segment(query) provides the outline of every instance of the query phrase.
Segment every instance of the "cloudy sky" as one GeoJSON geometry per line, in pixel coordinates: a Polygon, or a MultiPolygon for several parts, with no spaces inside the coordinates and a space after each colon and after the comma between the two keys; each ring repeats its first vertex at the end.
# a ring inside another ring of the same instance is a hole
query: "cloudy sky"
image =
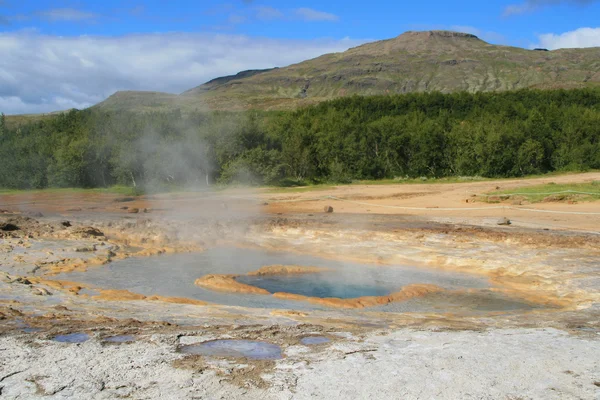
{"type": "Polygon", "coordinates": [[[0,0],[0,111],[9,114],[46,112],[72,108],[84,108],[99,102],[118,90],[148,90],[178,93],[216,77],[248,69],[283,66],[325,53],[339,51],[369,41],[394,37],[407,30],[450,29],[474,33],[489,42],[531,48],[536,47],[555,48],[600,46],[600,0],[471,0],[456,2],[441,0],[406,2],[395,0],[373,0],[369,2],[354,0],[224,0],[105,0],[101,1],[83,0],[0,0]]]}

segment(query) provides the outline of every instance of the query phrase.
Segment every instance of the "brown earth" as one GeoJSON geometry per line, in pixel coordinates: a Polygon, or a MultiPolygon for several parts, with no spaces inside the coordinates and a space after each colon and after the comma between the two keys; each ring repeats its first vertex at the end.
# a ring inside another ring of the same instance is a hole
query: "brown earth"
{"type": "MultiPolygon", "coordinates": [[[[325,205],[333,205],[336,214],[373,215],[396,215],[413,216],[465,225],[485,225],[503,217],[508,217],[518,226],[555,230],[568,229],[578,231],[597,231],[600,215],[590,216],[583,213],[600,213],[599,202],[579,202],[575,204],[550,202],[523,206],[514,206],[513,210],[499,208],[497,204],[471,203],[472,196],[496,190],[509,190],[553,182],[558,183],[580,183],[600,180],[600,172],[587,173],[550,176],[527,179],[509,179],[459,183],[356,185],[335,186],[324,190],[309,190],[301,192],[283,190],[277,193],[267,189],[228,189],[217,194],[189,193],[178,193],[141,196],[127,203],[129,207],[154,210],[150,216],[185,217],[191,215],[195,217],[231,218],[239,216],[285,215],[312,214],[327,218],[323,213],[325,205]],[[543,212],[531,212],[526,209],[533,209],[543,212]],[[559,214],[563,212],[584,214],[559,214]]],[[[145,216],[130,216],[115,199],[121,198],[118,194],[84,192],[67,194],[62,192],[43,191],[39,192],[0,195],[0,208],[9,212],[23,215],[38,211],[46,215],[59,215],[66,218],[98,218],[103,215],[120,216],[135,221],[144,220],[145,216]],[[76,208],[80,211],[68,211],[76,208]]],[[[128,236],[131,245],[139,245],[143,238],[135,240],[128,236]]],[[[116,230],[110,235],[119,235],[116,230]]]]}
{"type": "Polygon", "coordinates": [[[444,221],[466,225],[495,225],[495,220],[508,216],[517,226],[555,230],[593,231],[599,233],[600,215],[588,215],[584,213],[600,213],[600,202],[582,202],[574,204],[550,202],[503,209],[494,204],[476,203],[471,202],[473,195],[486,193],[500,189],[511,190],[553,182],[557,184],[568,183],[584,183],[600,180],[600,172],[564,175],[525,179],[511,179],[458,183],[359,185],[351,185],[337,186],[324,190],[293,193],[261,194],[260,198],[268,202],[266,211],[273,214],[315,213],[321,214],[325,205],[333,205],[337,214],[389,214],[417,216],[438,221],[444,221]],[[538,210],[543,212],[531,212],[526,209],[538,210]],[[564,212],[575,214],[560,214],[564,212]]]}
{"type": "Polygon", "coordinates": [[[269,295],[270,293],[263,289],[253,286],[241,283],[235,279],[240,275],[218,275],[215,274],[211,275],[207,275],[196,280],[194,284],[212,290],[233,293],[255,294],[264,295],[269,295]]]}

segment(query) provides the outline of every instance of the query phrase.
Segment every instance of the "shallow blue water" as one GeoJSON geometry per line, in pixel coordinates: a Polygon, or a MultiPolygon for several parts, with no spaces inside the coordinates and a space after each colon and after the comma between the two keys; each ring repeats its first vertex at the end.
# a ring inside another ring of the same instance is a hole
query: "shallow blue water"
{"type": "MultiPolygon", "coordinates": [[[[120,260],[87,271],[61,274],[56,278],[90,284],[97,288],[125,289],[145,295],[176,296],[233,306],[304,310],[331,310],[324,306],[303,302],[279,299],[266,295],[232,294],[213,291],[196,286],[193,281],[207,274],[245,274],[265,266],[278,264],[322,267],[332,271],[316,274],[260,278],[262,282],[252,282],[272,292],[285,292],[303,294],[311,296],[349,298],[373,295],[384,295],[395,292],[410,284],[434,284],[449,290],[470,288],[485,289],[490,287],[489,281],[483,277],[453,272],[406,266],[377,266],[335,261],[311,256],[279,252],[234,248],[215,248],[199,253],[178,254],[120,260]]],[[[488,291],[481,295],[457,295],[450,293],[439,294],[374,308],[370,310],[397,312],[461,312],[500,311],[532,308],[529,304],[488,291]]],[[[243,282],[258,278],[240,277],[243,282]]],[[[346,313],[354,311],[337,311],[346,313]]]]}
{"type": "Polygon", "coordinates": [[[306,337],[301,339],[300,342],[304,345],[318,345],[328,343],[331,341],[327,338],[322,336],[309,336],[311,337],[306,337]]]}
{"type": "Polygon", "coordinates": [[[348,277],[344,277],[340,281],[340,274],[328,272],[327,273],[296,275],[284,275],[264,277],[256,276],[243,276],[237,279],[240,282],[262,288],[272,293],[283,292],[291,293],[306,296],[323,298],[332,297],[345,299],[366,296],[384,296],[389,294],[396,289],[388,284],[377,284],[368,282],[354,282],[348,277]]]}
{"type": "Polygon", "coordinates": [[[85,333],[71,333],[73,334],[59,335],[56,336],[52,339],[55,341],[65,343],[82,343],[90,339],[89,335],[85,333]]]}
{"type": "Polygon", "coordinates": [[[222,357],[247,358],[258,360],[276,360],[282,358],[281,348],[275,344],[259,341],[237,340],[216,340],[207,342],[184,346],[179,349],[180,353],[198,355],[222,357]]]}

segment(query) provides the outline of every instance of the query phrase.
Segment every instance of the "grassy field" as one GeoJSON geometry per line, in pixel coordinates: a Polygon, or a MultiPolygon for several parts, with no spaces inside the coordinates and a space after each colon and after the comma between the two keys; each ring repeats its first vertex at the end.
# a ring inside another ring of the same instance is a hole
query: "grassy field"
{"type": "Polygon", "coordinates": [[[488,193],[485,201],[492,202],[496,202],[512,200],[520,200],[527,201],[531,203],[548,202],[577,201],[595,201],[600,200],[600,181],[595,181],[590,183],[572,184],[559,184],[551,183],[543,185],[538,185],[516,189],[496,191],[488,193]]]}
{"type": "Polygon", "coordinates": [[[5,195],[27,193],[35,194],[40,193],[55,194],[68,194],[91,193],[101,193],[120,194],[126,196],[134,196],[138,194],[135,188],[124,186],[115,186],[107,188],[96,188],[92,189],[78,188],[54,188],[30,190],[10,189],[4,189],[0,188],[0,195],[5,195]]]}
{"type": "MultiPolygon", "coordinates": [[[[372,180],[357,180],[350,183],[328,183],[306,184],[299,186],[271,186],[263,187],[262,190],[267,193],[297,193],[325,191],[337,186],[354,185],[394,185],[417,184],[451,184],[475,182],[513,180],[517,179],[524,180],[556,176],[567,176],[576,173],[561,173],[557,172],[543,175],[533,175],[521,178],[486,178],[477,176],[473,177],[419,178],[412,178],[372,180]]],[[[564,200],[593,200],[600,199],[600,181],[585,184],[548,184],[518,189],[520,198],[533,202],[540,202],[545,198],[557,192],[576,191],[594,193],[594,195],[581,195],[574,193],[560,193],[556,195],[564,195],[564,200]]],[[[119,194],[125,196],[134,196],[144,194],[143,189],[126,186],[113,186],[108,188],[96,188],[92,189],[76,188],[54,188],[30,190],[10,189],[0,188],[0,195],[27,193],[71,194],[84,193],[104,193],[119,194]]],[[[193,189],[175,186],[152,193],[182,193],[195,191],[193,189]]],[[[251,186],[237,185],[227,185],[217,184],[211,187],[212,192],[238,188],[251,188],[251,186]]],[[[500,196],[506,201],[515,190],[487,192],[487,196],[500,196]]]]}

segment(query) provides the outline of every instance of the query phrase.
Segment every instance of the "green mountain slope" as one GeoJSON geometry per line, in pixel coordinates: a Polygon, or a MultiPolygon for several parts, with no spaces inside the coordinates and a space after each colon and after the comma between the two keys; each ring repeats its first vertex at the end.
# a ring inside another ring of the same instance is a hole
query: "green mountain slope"
{"type": "Polygon", "coordinates": [[[600,86],[600,48],[570,49],[543,51],[488,44],[473,35],[446,31],[406,32],[395,38],[366,44],[341,53],[329,54],[283,68],[249,71],[232,76],[219,78],[178,95],[138,92],[119,92],[94,107],[108,110],[115,109],[152,110],[178,107],[184,110],[234,110],[254,108],[267,109],[287,109],[353,94],[366,95],[437,91],[443,92],[466,91],[501,91],[526,88],[571,88],[600,86]]]}

